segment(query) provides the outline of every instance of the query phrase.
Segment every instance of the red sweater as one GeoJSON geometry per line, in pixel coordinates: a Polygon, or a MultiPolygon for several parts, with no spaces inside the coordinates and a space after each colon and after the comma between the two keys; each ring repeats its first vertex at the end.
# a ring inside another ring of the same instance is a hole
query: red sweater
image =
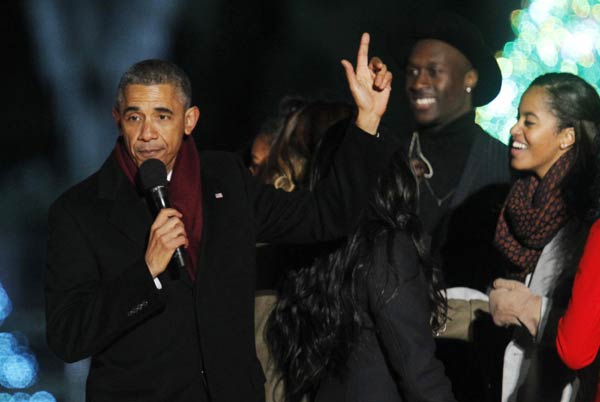
{"type": "MultiPolygon", "coordinates": [[[[566,313],[559,321],[556,343],[559,355],[566,365],[575,370],[580,369],[592,363],[596,356],[600,345],[600,219],[594,223],[590,231],[584,251],[574,281],[571,299],[566,313]]],[[[600,402],[600,381],[598,391],[595,401],[600,402]]]]}

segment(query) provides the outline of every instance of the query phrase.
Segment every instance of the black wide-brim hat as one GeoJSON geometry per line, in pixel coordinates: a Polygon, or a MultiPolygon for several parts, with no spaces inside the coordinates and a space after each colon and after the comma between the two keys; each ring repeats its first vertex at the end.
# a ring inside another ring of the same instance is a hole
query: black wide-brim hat
{"type": "Polygon", "coordinates": [[[455,13],[447,11],[438,11],[428,14],[420,13],[394,32],[388,35],[387,40],[388,50],[401,69],[405,67],[412,48],[419,40],[434,39],[445,42],[457,49],[467,58],[478,73],[478,82],[473,91],[473,107],[482,106],[492,101],[499,93],[502,82],[502,75],[497,62],[491,50],[487,47],[479,30],[470,21],[455,13]]]}

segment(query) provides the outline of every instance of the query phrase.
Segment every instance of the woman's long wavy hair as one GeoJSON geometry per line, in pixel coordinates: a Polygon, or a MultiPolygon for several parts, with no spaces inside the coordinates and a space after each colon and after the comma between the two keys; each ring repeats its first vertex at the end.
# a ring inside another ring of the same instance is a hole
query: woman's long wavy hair
{"type": "Polygon", "coordinates": [[[575,153],[575,163],[561,183],[563,194],[569,210],[573,212],[578,220],[587,221],[597,213],[599,202],[599,197],[600,178],[598,174],[598,142],[600,138],[600,98],[594,88],[580,77],[569,73],[548,73],[538,77],[532,81],[529,88],[536,86],[544,89],[547,96],[547,103],[551,111],[556,117],[558,121],[558,131],[570,127],[574,128],[575,136],[575,142],[573,146],[575,153]]]}
{"type": "Polygon", "coordinates": [[[272,146],[261,176],[264,181],[288,192],[298,188],[305,188],[308,182],[307,173],[312,154],[320,139],[330,127],[339,121],[353,117],[355,113],[355,106],[344,102],[318,100],[305,103],[288,115],[280,134],[272,146]]]}
{"type": "MultiPolygon", "coordinates": [[[[325,377],[342,375],[349,355],[357,340],[367,313],[358,301],[360,290],[364,289],[366,276],[372,268],[375,240],[383,237],[388,245],[388,260],[392,267],[399,263],[392,260],[391,247],[395,234],[400,231],[411,237],[419,257],[423,272],[429,286],[428,296],[432,314],[432,330],[436,330],[445,322],[447,306],[438,275],[422,237],[421,223],[416,214],[417,200],[416,182],[403,153],[396,152],[388,168],[378,179],[376,188],[372,192],[368,206],[355,232],[342,242],[335,242],[327,247],[329,252],[324,253],[309,266],[289,272],[279,289],[279,298],[267,325],[267,341],[285,387],[286,402],[298,402],[306,395],[313,395],[319,384],[325,377]]],[[[341,129],[328,132],[321,142],[312,165],[311,189],[329,169],[334,151],[339,146],[341,129]]],[[[388,295],[384,300],[389,300],[393,295],[388,295]]]]}

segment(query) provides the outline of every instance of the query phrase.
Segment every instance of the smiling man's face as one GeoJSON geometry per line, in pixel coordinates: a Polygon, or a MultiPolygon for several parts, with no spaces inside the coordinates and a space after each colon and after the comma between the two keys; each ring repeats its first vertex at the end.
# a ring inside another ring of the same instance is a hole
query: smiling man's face
{"type": "Polygon", "coordinates": [[[406,90],[410,105],[418,125],[422,127],[439,126],[445,125],[472,109],[471,94],[467,92],[467,87],[474,88],[477,80],[477,74],[465,56],[457,49],[443,41],[432,39],[425,39],[417,42],[411,52],[406,67],[406,90]]]}
{"type": "Polygon", "coordinates": [[[127,86],[123,92],[123,99],[117,108],[113,109],[113,117],[119,128],[120,135],[122,135],[128,152],[138,167],[147,159],[160,159],[166,166],[168,172],[173,169],[176,157],[185,135],[190,135],[199,117],[199,110],[195,107],[185,108],[183,97],[177,90],[175,86],[169,84],[147,85],[139,85],[135,84],[127,86]]]}

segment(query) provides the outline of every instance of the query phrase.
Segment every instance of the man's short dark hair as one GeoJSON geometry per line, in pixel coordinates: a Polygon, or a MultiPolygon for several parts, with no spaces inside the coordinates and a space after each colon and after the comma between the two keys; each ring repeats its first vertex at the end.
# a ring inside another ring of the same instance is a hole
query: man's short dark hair
{"type": "Polygon", "coordinates": [[[192,92],[191,83],[187,74],[179,67],[170,61],[158,59],[147,59],[134,64],[123,74],[118,85],[117,98],[117,109],[124,98],[124,92],[127,86],[132,85],[148,85],[171,84],[179,91],[183,101],[185,109],[191,107],[192,92]]]}

